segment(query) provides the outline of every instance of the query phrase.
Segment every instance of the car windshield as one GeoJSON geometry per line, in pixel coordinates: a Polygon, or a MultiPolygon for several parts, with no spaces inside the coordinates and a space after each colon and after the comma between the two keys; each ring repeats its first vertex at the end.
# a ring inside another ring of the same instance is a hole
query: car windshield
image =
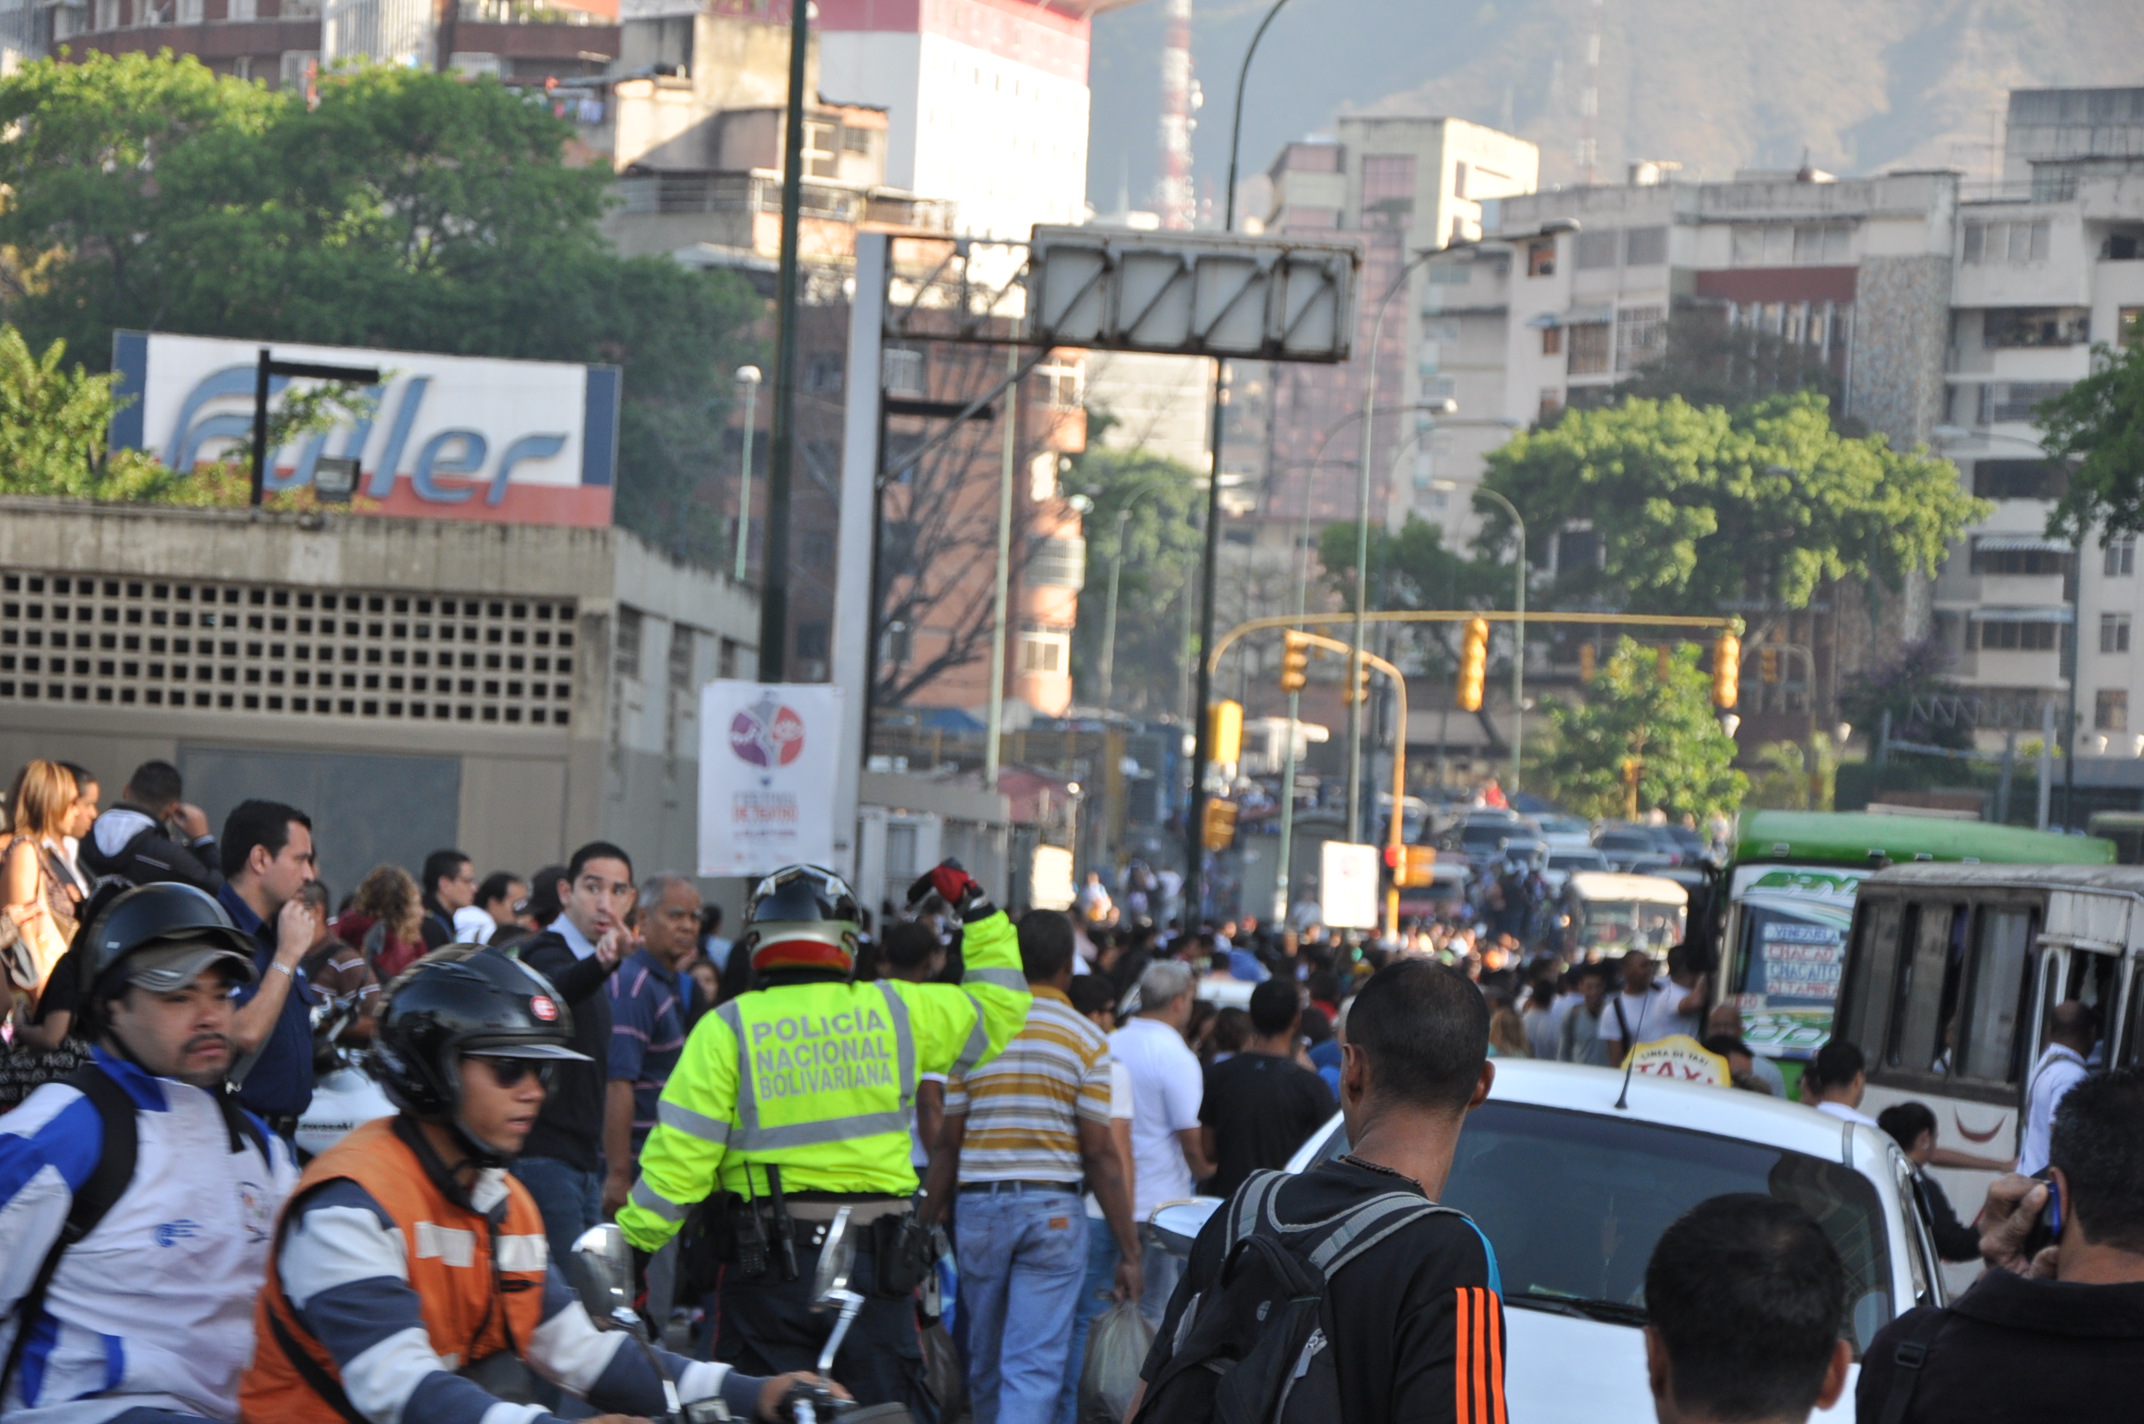
{"type": "Polygon", "coordinates": [[[1512,827],[1507,824],[1494,825],[1468,825],[1462,829],[1460,840],[1462,847],[1469,849],[1495,849],[1512,834],[1512,827]]]}
{"type": "Polygon", "coordinates": [[[1552,869],[1574,870],[1579,869],[1597,869],[1605,867],[1605,858],[1597,852],[1559,852],[1551,854],[1548,860],[1548,867],[1552,869]]]}
{"type": "Polygon", "coordinates": [[[1602,834],[1596,842],[1597,848],[1619,850],[1650,851],[1656,847],[1650,836],[1637,832],[1612,832],[1602,834]]]}
{"type": "MultiPolygon", "coordinates": [[[[1823,1227],[1846,1264],[1851,1341],[1857,1358],[1892,1315],[1888,1245],[1882,1206],[1872,1183],[1848,1167],[1789,1150],[1698,1132],[1594,1114],[1491,1101],[1467,1116],[1442,1202],[1467,1212],[1494,1246],[1507,1305],[1573,1313],[1634,1325],[1642,1324],[1644,1271],[1658,1237],[1673,1220],[1702,1200],[1730,1193],[1765,1193],[1803,1208],[1823,1227]]],[[[1346,1151],[1345,1134],[1335,1129],[1317,1153],[1321,1161],[1346,1151]]]]}

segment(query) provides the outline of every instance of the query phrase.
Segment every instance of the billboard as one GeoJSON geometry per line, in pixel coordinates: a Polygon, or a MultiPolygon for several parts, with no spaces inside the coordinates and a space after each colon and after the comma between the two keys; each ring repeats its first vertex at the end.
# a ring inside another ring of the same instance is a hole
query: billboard
{"type": "MultiPolygon", "coordinates": [[[[271,348],[276,360],[379,368],[370,415],[272,452],[265,484],[270,493],[309,485],[322,456],[358,458],[360,508],[387,515],[605,527],[611,520],[620,392],[618,368],[279,343],[271,348]]],[[[113,368],[121,377],[118,394],[132,400],[112,419],[112,446],[147,451],[175,470],[191,470],[250,444],[259,342],[122,331],[115,333],[113,368]]],[[[271,411],[293,385],[289,378],[270,380],[271,411]]]]}
{"type": "Polygon", "coordinates": [[[793,863],[835,865],[835,788],[843,690],[828,684],[774,684],[720,679],[702,686],[700,760],[698,873],[703,876],[758,876],[793,863]]]}

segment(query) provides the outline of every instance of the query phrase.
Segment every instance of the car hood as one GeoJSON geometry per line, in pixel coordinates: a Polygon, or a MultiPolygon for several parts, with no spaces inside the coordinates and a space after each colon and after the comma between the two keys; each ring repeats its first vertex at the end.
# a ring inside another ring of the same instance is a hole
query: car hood
{"type": "MultiPolygon", "coordinates": [[[[1508,1417],[1531,1424],[1654,1424],[1656,1414],[1648,1381],[1642,1331],[1637,1327],[1577,1318],[1505,1305],[1507,1345],[1504,1361],[1508,1417]]],[[[1814,1412],[1809,1417],[1832,1424],[1852,1424],[1854,1385],[1859,1366],[1854,1366],[1842,1395],[1830,1410],[1814,1412]]]]}

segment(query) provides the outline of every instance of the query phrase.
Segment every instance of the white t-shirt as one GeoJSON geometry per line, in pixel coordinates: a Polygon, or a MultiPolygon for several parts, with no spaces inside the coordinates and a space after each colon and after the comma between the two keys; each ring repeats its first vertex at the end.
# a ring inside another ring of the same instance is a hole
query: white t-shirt
{"type": "Polygon", "coordinates": [[[1620,1003],[1629,1028],[1629,1041],[1633,1043],[1652,1042],[1675,1033],[1691,1031],[1685,1022],[1696,1016],[1675,1014],[1674,1007],[1685,995],[1686,991],[1666,981],[1656,980],[1644,996],[1621,992],[1603,1008],[1596,1036],[1603,1041],[1622,1041],[1627,1037],[1615,1011],[1615,1004],[1620,1003]]]}
{"type": "Polygon", "coordinates": [[[2048,1166],[2052,1124],[2056,1110],[2066,1093],[2088,1075],[2085,1060],[2072,1049],[2060,1044],[2050,1044],[2043,1052],[2030,1080],[2026,1119],[2020,1147],[2019,1173],[2030,1175],[2048,1166]]]}
{"type": "Polygon", "coordinates": [[[1135,1182],[1134,1209],[1136,1218],[1144,1222],[1159,1203],[1191,1197],[1195,1187],[1176,1133],[1199,1127],[1203,1092],[1203,1069],[1179,1032],[1157,1019],[1136,1017],[1110,1037],[1112,1058],[1126,1066],[1131,1086],[1135,1182]]]}
{"type": "Polygon", "coordinates": [[[1837,1102],[1826,1101],[1816,1105],[1816,1110],[1847,1122],[1874,1127],[1878,1125],[1876,1120],[1845,1104],[1837,1102]]]}
{"type": "MultiPolygon", "coordinates": [[[[930,1149],[922,1140],[919,1121],[911,1116],[911,1162],[920,1179],[930,1164],[930,1149]]],[[[918,1075],[920,1082],[936,1082],[942,1089],[949,1079],[945,1073],[925,1072],[918,1075]]]]}
{"type": "MultiPolygon", "coordinates": [[[[1110,1062],[1111,1076],[1111,1110],[1112,1128],[1116,1120],[1134,1120],[1133,1092],[1129,1070],[1121,1060],[1112,1058],[1110,1062]]],[[[1095,1195],[1091,1191],[1085,1195],[1086,1214],[1093,1220],[1104,1220],[1104,1214],[1095,1195]]]]}

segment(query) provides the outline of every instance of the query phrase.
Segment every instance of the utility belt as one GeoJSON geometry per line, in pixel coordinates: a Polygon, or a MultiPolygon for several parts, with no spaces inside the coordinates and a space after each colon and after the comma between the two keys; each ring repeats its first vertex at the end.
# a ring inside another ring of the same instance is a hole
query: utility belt
{"type": "Polygon", "coordinates": [[[846,1230],[857,1243],[859,1258],[854,1290],[887,1299],[906,1299],[924,1282],[936,1257],[931,1232],[916,1220],[910,1199],[814,1192],[787,1197],[780,1190],[778,1168],[769,1167],[767,1193],[754,1199],[722,1191],[691,1210],[680,1234],[681,1293],[712,1291],[724,1275],[751,1282],[794,1282],[810,1271],[797,1260],[799,1251],[815,1251],[825,1244],[833,1222],[844,1207],[850,1212],[846,1230]]]}

